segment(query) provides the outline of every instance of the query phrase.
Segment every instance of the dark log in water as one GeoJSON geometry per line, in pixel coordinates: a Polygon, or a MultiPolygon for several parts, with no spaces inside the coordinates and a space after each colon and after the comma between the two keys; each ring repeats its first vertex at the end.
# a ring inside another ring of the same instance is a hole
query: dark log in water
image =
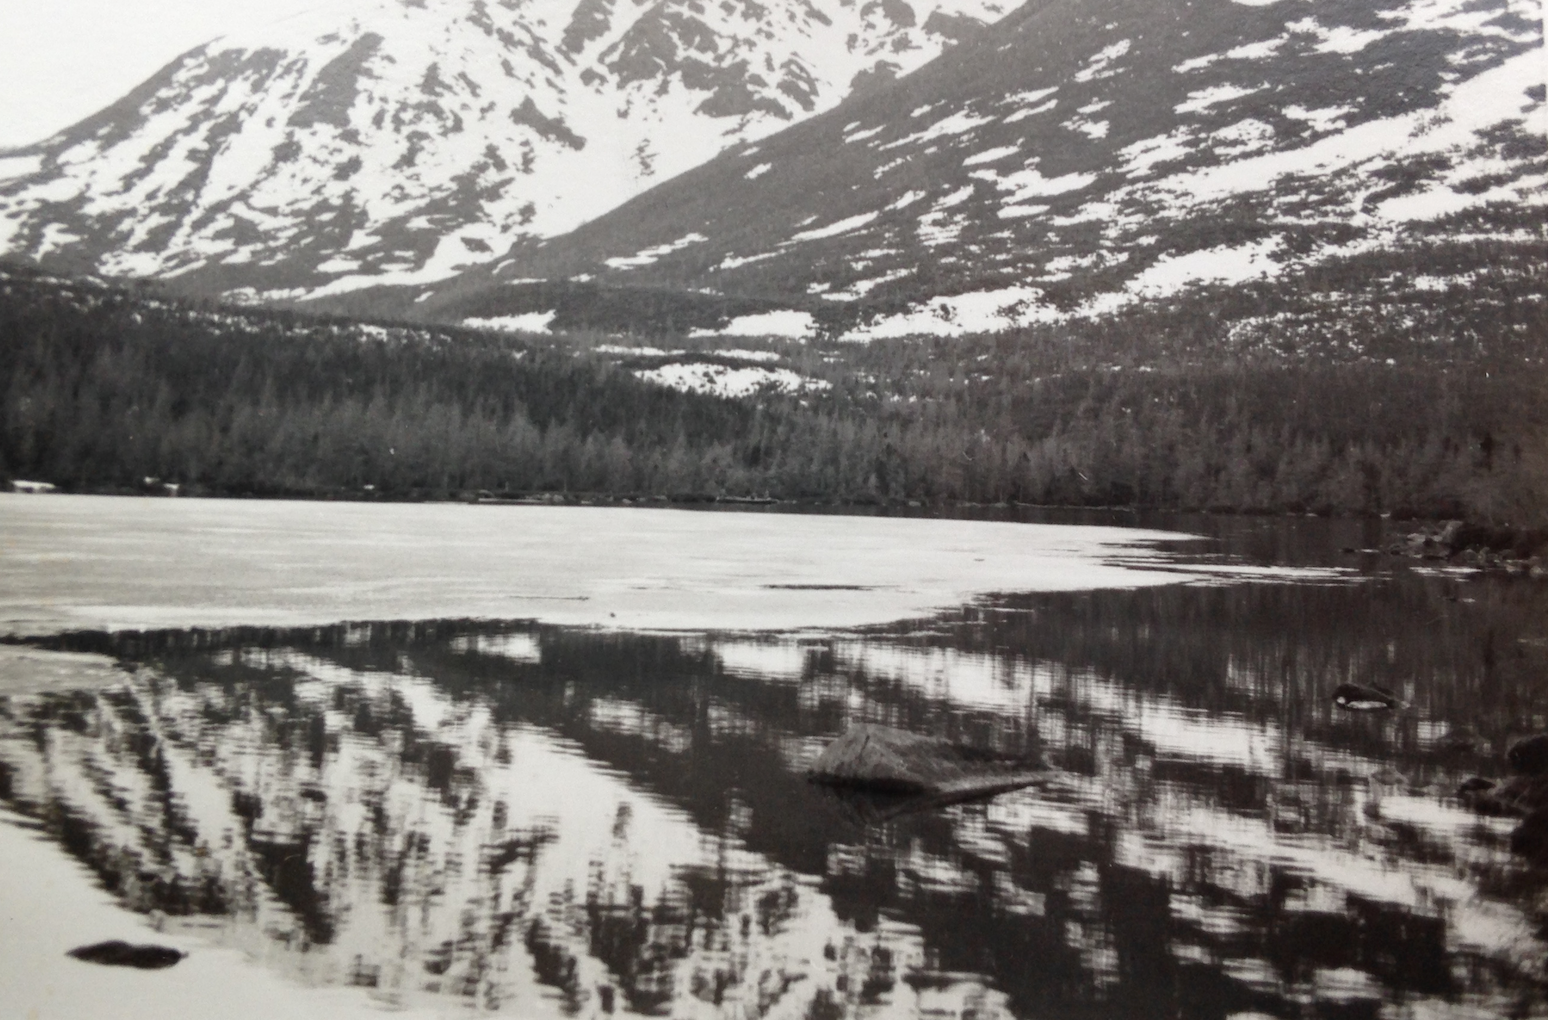
{"type": "Polygon", "coordinates": [[[166,947],[151,945],[134,945],[118,940],[113,940],[82,947],[69,951],[67,955],[85,962],[111,966],[122,966],[148,970],[163,969],[173,966],[184,958],[183,952],[166,947]]]}

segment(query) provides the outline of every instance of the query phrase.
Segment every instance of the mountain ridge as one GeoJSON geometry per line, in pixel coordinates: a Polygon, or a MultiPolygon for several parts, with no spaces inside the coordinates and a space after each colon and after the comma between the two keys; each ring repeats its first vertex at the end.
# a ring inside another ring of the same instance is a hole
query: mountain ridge
{"type": "Polygon", "coordinates": [[[453,320],[462,310],[536,312],[520,281],[534,279],[641,288],[663,287],[784,303],[791,335],[894,336],[991,331],[1110,311],[1195,285],[1296,277],[1316,265],[1354,263],[1366,277],[1389,261],[1423,287],[1445,289],[1492,265],[1457,266],[1458,252],[1484,241],[1499,248],[1532,301],[1543,281],[1528,265],[1547,256],[1548,154],[1540,8],[1507,0],[1415,0],[1385,4],[1203,1],[1140,5],[1119,0],[1053,1],[1019,8],[991,34],[880,90],[872,90],[758,144],[739,146],[562,237],[518,243],[503,261],[419,296],[422,314],[453,320]]]}
{"type": "Polygon", "coordinates": [[[196,49],[175,60],[120,101],[45,141],[0,155],[0,250],[67,271],[161,278],[190,291],[280,302],[385,282],[436,280],[495,256],[513,237],[562,233],[650,185],[699,163],[729,144],[760,136],[837,103],[853,86],[913,69],[1008,8],[999,0],[850,0],[821,9],[806,0],[732,0],[710,7],[694,0],[525,2],[521,0],[466,0],[433,8],[410,0],[355,0],[196,49]]]}

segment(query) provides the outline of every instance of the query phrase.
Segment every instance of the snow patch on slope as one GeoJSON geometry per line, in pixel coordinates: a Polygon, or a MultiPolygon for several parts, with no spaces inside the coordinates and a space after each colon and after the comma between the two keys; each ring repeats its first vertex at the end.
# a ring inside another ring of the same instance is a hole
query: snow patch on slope
{"type": "Polygon", "coordinates": [[[554,310],[496,317],[472,318],[465,318],[462,323],[466,327],[491,331],[508,332],[547,333],[557,314],[554,310]]]}
{"type": "Polygon", "coordinates": [[[808,379],[788,369],[774,369],[763,367],[733,367],[703,363],[676,363],[649,369],[636,370],[634,374],[644,381],[680,391],[703,393],[726,398],[744,398],[760,392],[796,393],[829,388],[831,384],[821,380],[808,379]]]}
{"type": "Polygon", "coordinates": [[[779,337],[791,339],[807,339],[814,335],[816,326],[815,319],[810,313],[790,310],[777,310],[737,317],[724,327],[712,330],[696,329],[689,335],[696,338],[715,337],[779,337]]]}

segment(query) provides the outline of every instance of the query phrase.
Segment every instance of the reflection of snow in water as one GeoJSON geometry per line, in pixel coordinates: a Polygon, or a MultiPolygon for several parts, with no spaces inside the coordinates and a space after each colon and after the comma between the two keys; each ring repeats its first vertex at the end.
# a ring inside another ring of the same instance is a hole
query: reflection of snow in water
{"type": "MultiPolygon", "coordinates": [[[[1387,967],[1379,953],[1435,957],[1502,983],[1463,982],[1461,995],[1490,1008],[1544,961],[1529,916],[1485,889],[1510,867],[1499,841],[1509,822],[1482,824],[1442,798],[1386,774],[1379,744],[1344,743],[1302,721],[1286,727],[1286,689],[1263,683],[1264,664],[1283,661],[1277,644],[1261,661],[1210,645],[1224,698],[1206,713],[1179,689],[1114,680],[1073,650],[1064,662],[1019,651],[1038,633],[1075,650],[1080,638],[1049,598],[1020,614],[976,612],[906,632],[768,639],[525,630],[385,646],[364,632],[337,649],[224,651],[143,670],[118,694],[73,702],[34,692],[11,699],[14,721],[48,705],[39,745],[28,722],[0,722],[26,740],[0,740],[0,756],[17,796],[89,819],[102,866],[123,873],[130,902],[164,903],[169,879],[222,891],[235,915],[219,937],[309,984],[362,986],[387,1004],[466,1002],[527,1017],[657,1008],[677,1016],[920,1016],[927,1012],[1029,1015],[1030,987],[1073,987],[1059,1008],[1136,995],[1135,975],[1148,966],[1197,967],[1231,987],[1255,989],[1278,1005],[1406,995],[1404,1009],[1443,1010],[1446,996],[1387,967]],[[1081,769],[993,801],[861,826],[865,808],[822,799],[798,775],[836,728],[861,717],[959,733],[1004,749],[1038,748],[1081,769]],[[1354,948],[1311,952],[1282,942],[1321,924],[1354,948]],[[1042,947],[1024,961],[962,954],[952,947],[1022,945],[1042,947]]],[[[1164,615],[1128,631],[1099,598],[1081,596],[1091,631],[1114,645],[1168,632],[1164,615]]],[[[1183,588],[1162,594],[1193,612],[1222,604],[1217,592],[1183,588]]],[[[1439,720],[1411,719],[1416,741],[1428,748],[1448,732],[1439,720]]]]}
{"type": "MultiPolygon", "coordinates": [[[[791,873],[725,835],[707,833],[684,814],[587,759],[578,746],[537,728],[497,724],[484,703],[452,701],[435,683],[407,672],[359,671],[295,651],[220,656],[227,666],[295,676],[296,705],[315,709],[329,735],[322,756],[274,739],[288,724],[272,710],[216,726],[200,725],[223,710],[219,692],[143,688],[120,699],[125,719],[152,710],[183,825],[198,832],[174,871],[285,884],[260,860],[267,847],[283,847],[305,859],[307,893],[259,891],[245,907],[253,923],[227,932],[232,941],[310,985],[365,985],[373,997],[399,1008],[448,995],[511,1015],[594,1014],[628,1006],[680,1016],[718,1016],[744,1008],[768,1016],[804,1017],[813,1002],[855,1003],[863,985],[845,976],[858,969],[880,984],[868,992],[874,1015],[915,1015],[907,988],[893,997],[899,968],[921,968],[925,956],[917,929],[894,922],[867,936],[837,918],[814,877],[791,873]],[[371,710],[402,713],[410,729],[371,736],[371,710]],[[409,732],[423,748],[418,760],[402,741],[409,732]],[[251,821],[232,811],[245,797],[251,821]],[[449,749],[443,767],[434,762],[435,748],[449,749]]],[[[95,839],[107,854],[154,857],[162,841],[154,791],[113,740],[65,731],[44,757],[6,755],[22,799],[91,813],[95,839]],[[129,805],[129,817],[115,817],[114,803],[129,805]]],[[[680,730],[623,701],[602,700],[590,712],[599,732],[646,732],[679,751],[680,730]]],[[[970,1000],[994,1016],[998,997],[970,977],[927,996],[939,1006],[970,1000]]],[[[489,654],[503,657],[506,643],[491,642],[489,654]]],[[[453,642],[464,653],[477,642],[453,642]]]]}

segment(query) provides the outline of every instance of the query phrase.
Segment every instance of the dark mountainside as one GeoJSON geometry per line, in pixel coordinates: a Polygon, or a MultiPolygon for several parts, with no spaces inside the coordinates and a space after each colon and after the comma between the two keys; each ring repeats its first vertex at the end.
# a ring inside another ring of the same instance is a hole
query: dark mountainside
{"type": "MultiPolygon", "coordinates": [[[[443,321],[552,310],[555,328],[581,326],[653,332],[723,327],[739,314],[734,302],[792,311],[786,334],[873,337],[967,334],[1101,317],[1201,285],[1269,283],[1282,297],[1265,309],[1231,308],[1218,325],[1285,341],[1283,320],[1339,320],[1348,304],[1382,300],[1402,311],[1445,305],[1448,317],[1492,302],[1495,281],[1518,303],[1542,300],[1545,240],[1542,30],[1537,8],[1502,0],[1394,4],[1381,11],[1364,2],[1249,6],[1224,0],[1051,0],[1022,7],[985,36],[956,48],[919,71],[755,145],[738,147],[560,238],[519,242],[504,261],[396,299],[404,312],[443,321]],[[584,296],[600,289],[683,295],[668,317],[659,296],[630,316],[584,296]]],[[[1443,327],[1415,336],[1422,341],[1448,336],[1443,327]]]]}
{"type": "Polygon", "coordinates": [[[1548,500],[1548,373],[1519,356],[1400,362],[1226,357],[1212,344],[1177,349],[1145,366],[1114,360],[1130,329],[1162,328],[1182,337],[1198,313],[1131,321],[1114,330],[854,347],[788,343],[760,351],[632,353],[589,337],[514,337],[422,326],[380,325],[208,305],[82,280],[67,281],[9,267],[0,280],[0,472],[86,491],[137,491],[150,477],[193,493],[381,498],[443,498],[478,494],[676,498],[768,497],[863,503],[1040,503],[1451,516],[1522,526],[1541,523],[1548,500]],[[730,365],[752,356],[764,368],[771,358],[810,381],[802,396],[767,387],[739,400],[676,392],[635,377],[670,364],[730,365]]]}

